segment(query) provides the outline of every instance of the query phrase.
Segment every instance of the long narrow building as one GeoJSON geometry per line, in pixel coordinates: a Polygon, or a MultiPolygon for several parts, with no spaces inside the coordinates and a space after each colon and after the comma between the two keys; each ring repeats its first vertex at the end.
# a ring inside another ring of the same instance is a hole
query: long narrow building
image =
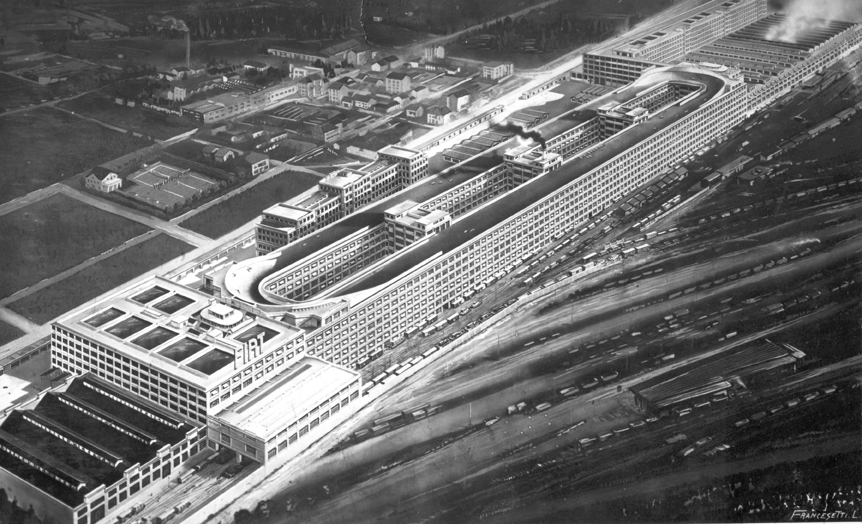
{"type": "Polygon", "coordinates": [[[584,54],[582,77],[592,83],[614,86],[625,85],[634,81],[648,68],[678,62],[687,54],[759,20],[767,15],[767,0],[713,0],[701,6],[702,11],[679,22],[657,30],[649,34],[610,49],[584,54]]]}
{"type": "Polygon", "coordinates": [[[738,71],[726,68],[707,68],[684,65],[651,69],[635,82],[598,98],[572,115],[543,127],[548,147],[520,147],[494,159],[481,176],[471,176],[424,201],[408,191],[319,231],[311,240],[233,266],[223,271],[213,282],[214,291],[234,307],[270,317],[304,330],[307,354],[356,369],[382,355],[392,340],[402,337],[460,299],[492,275],[517,263],[566,231],[572,230],[612,203],[740,123],[747,109],[746,88],[738,71]]]}

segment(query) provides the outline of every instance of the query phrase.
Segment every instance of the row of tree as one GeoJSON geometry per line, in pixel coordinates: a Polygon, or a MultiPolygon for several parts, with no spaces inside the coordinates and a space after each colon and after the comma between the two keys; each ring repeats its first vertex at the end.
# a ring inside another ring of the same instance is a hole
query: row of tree
{"type": "Polygon", "coordinates": [[[540,51],[548,51],[569,48],[591,42],[601,41],[613,35],[621,24],[615,20],[593,17],[583,17],[572,16],[567,13],[561,13],[556,20],[549,22],[542,22],[532,17],[523,17],[513,20],[509,17],[484,25],[482,29],[471,31],[462,42],[467,45],[473,45],[501,51],[513,51],[531,48],[540,51]],[[494,39],[478,39],[479,35],[492,35],[494,39]]]}
{"type": "MultiPolygon", "coordinates": [[[[189,17],[185,20],[191,39],[198,40],[251,38],[271,35],[279,35],[283,37],[303,40],[312,39],[334,39],[343,38],[353,30],[353,21],[350,6],[346,5],[338,9],[317,7],[271,6],[204,13],[189,17]]],[[[184,33],[178,30],[151,24],[147,26],[146,33],[152,37],[167,38],[184,38],[184,33]]]]}

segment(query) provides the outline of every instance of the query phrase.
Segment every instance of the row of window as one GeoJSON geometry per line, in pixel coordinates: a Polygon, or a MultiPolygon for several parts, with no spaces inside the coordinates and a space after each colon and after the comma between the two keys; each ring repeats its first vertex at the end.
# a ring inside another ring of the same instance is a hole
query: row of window
{"type": "MultiPolygon", "coordinates": [[[[576,181],[520,216],[499,225],[494,231],[470,245],[405,286],[398,288],[359,312],[360,318],[368,318],[371,324],[382,303],[402,314],[387,318],[387,324],[376,329],[360,330],[359,338],[365,340],[364,351],[358,352],[357,357],[362,358],[375,351],[410,320],[424,317],[464,291],[469,286],[518,257],[544,244],[553,233],[585,220],[591,212],[602,209],[614,199],[644,182],[658,169],[681,158],[739,121],[744,111],[744,101],[738,96],[728,98],[721,106],[722,112],[730,111],[732,115],[719,114],[717,108],[703,107],[701,117],[677,122],[637,147],[622,154],[593,173],[576,181]],[[435,283],[435,296],[440,298],[431,302],[422,290],[433,273],[444,276],[443,264],[460,269],[451,273],[449,278],[435,283]],[[719,125],[705,125],[703,121],[708,118],[719,125]]],[[[309,340],[310,350],[323,351],[322,334],[309,340]]],[[[333,348],[338,353],[349,342],[344,340],[333,348]]]]}

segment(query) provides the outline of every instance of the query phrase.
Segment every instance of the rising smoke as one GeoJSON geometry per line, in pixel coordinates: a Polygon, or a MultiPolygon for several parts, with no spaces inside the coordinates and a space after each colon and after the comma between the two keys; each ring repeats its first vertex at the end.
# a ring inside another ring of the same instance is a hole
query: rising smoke
{"type": "Polygon", "coordinates": [[[800,35],[807,31],[818,29],[823,27],[826,20],[837,20],[853,22],[862,21],[862,1],[858,0],[782,0],[781,5],[781,11],[787,15],[786,21],[770,29],[764,37],[769,40],[794,43],[800,35]]]}
{"type": "Polygon", "coordinates": [[[529,131],[516,124],[510,123],[503,124],[498,124],[492,127],[504,133],[507,132],[511,132],[516,134],[522,138],[531,139],[541,145],[542,149],[546,150],[546,142],[542,135],[537,131],[529,131]]]}

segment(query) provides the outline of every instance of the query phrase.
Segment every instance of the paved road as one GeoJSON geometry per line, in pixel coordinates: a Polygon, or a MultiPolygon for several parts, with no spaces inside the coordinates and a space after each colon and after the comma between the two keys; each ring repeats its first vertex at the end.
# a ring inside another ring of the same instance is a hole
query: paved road
{"type": "Polygon", "coordinates": [[[197,247],[207,246],[213,243],[212,239],[165,221],[135,210],[90,195],[61,184],[61,193],[97,208],[119,215],[170,235],[197,247]]]}

